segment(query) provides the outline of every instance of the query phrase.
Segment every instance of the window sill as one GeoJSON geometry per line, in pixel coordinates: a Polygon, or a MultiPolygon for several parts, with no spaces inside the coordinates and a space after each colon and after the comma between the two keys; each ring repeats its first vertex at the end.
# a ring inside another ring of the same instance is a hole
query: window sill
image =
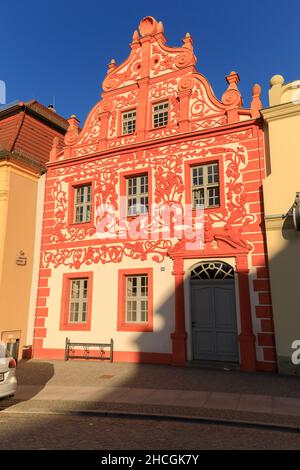
{"type": "Polygon", "coordinates": [[[137,324],[131,323],[122,323],[117,326],[117,331],[136,332],[153,332],[153,325],[152,325],[148,323],[135,323],[137,324]]]}
{"type": "Polygon", "coordinates": [[[140,214],[132,215],[128,215],[126,216],[126,220],[130,220],[129,221],[137,218],[138,217],[148,217],[150,216],[149,212],[140,214]]]}
{"type": "Polygon", "coordinates": [[[78,227],[78,228],[82,227],[86,227],[90,228],[91,227],[95,227],[95,224],[92,222],[72,222],[74,223],[69,223],[69,226],[72,227],[78,227]]]}
{"type": "Polygon", "coordinates": [[[131,136],[135,136],[137,135],[136,131],[134,132],[125,134],[121,134],[117,137],[120,138],[131,136]]]}
{"type": "MultiPolygon", "coordinates": [[[[209,207],[204,207],[204,211],[211,211],[220,210],[221,208],[221,206],[211,206],[209,207]]],[[[192,209],[192,213],[195,214],[197,209],[192,209]]],[[[199,207],[198,211],[200,209],[199,207]]]]}
{"type": "Polygon", "coordinates": [[[170,126],[167,124],[162,126],[156,127],[151,128],[147,131],[151,132],[156,131],[160,129],[164,129],[170,126]]]}
{"type": "Polygon", "coordinates": [[[60,326],[60,331],[89,331],[91,330],[91,326],[88,324],[64,324],[60,326]]]}

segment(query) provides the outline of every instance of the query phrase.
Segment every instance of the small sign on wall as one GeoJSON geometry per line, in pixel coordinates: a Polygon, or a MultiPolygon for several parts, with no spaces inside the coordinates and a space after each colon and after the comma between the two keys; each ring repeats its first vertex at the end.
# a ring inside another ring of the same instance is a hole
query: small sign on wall
{"type": "Polygon", "coordinates": [[[22,251],[21,251],[17,254],[16,259],[16,264],[20,266],[25,266],[27,263],[27,257],[26,257],[24,252],[22,251]]]}

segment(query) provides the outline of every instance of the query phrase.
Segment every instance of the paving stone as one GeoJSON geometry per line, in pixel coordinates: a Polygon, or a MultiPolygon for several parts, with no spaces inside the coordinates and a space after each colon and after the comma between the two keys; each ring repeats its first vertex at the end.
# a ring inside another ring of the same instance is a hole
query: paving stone
{"type": "Polygon", "coordinates": [[[213,392],[211,393],[210,393],[207,399],[204,404],[205,409],[206,408],[219,409],[225,409],[236,410],[238,407],[240,399],[240,394],[224,393],[213,392]]]}
{"type": "Polygon", "coordinates": [[[272,397],[268,396],[258,395],[254,395],[242,394],[240,397],[240,401],[238,406],[237,409],[240,410],[246,411],[253,412],[272,413],[272,397]]]}

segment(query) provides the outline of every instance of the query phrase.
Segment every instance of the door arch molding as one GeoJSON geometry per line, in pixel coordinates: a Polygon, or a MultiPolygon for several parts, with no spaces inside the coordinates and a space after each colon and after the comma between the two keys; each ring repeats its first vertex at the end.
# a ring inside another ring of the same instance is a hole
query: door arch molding
{"type": "Polygon", "coordinates": [[[223,261],[217,260],[210,260],[204,261],[199,262],[190,268],[190,281],[197,280],[215,280],[230,279],[234,279],[234,274],[235,272],[233,267],[229,264],[223,261]]]}

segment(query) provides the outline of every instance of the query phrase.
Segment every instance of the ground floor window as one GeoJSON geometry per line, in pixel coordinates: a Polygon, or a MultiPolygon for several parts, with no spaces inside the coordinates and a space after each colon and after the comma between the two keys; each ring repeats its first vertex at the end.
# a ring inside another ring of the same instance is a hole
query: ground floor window
{"type": "Polygon", "coordinates": [[[118,331],[152,331],[153,327],[152,320],[152,291],[153,293],[152,284],[153,282],[152,269],[147,269],[143,270],[119,270],[119,289],[118,296],[119,300],[118,311],[118,331]]]}
{"type": "Polygon", "coordinates": [[[63,276],[62,299],[60,329],[67,330],[90,330],[91,319],[92,287],[92,273],[85,273],[75,274],[66,274],[63,276]]]}
{"type": "Polygon", "coordinates": [[[80,278],[78,279],[72,279],[70,282],[70,293],[69,316],[69,323],[86,323],[87,319],[88,292],[88,278],[80,278]]]}
{"type": "Polygon", "coordinates": [[[138,276],[126,276],[126,322],[147,322],[148,318],[148,275],[140,275],[138,276]]]}

